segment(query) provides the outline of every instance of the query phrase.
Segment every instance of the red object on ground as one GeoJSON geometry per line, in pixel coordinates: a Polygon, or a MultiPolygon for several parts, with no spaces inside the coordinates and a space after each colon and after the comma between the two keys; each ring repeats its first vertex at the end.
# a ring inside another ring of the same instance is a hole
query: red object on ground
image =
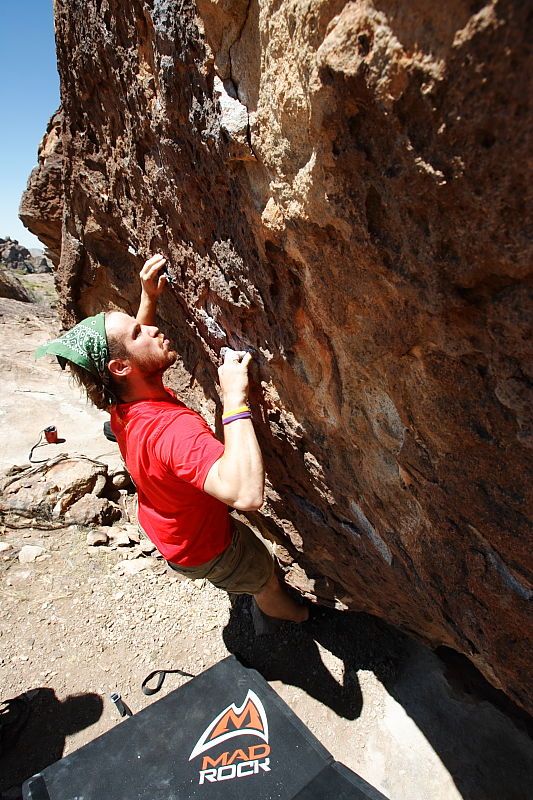
{"type": "Polygon", "coordinates": [[[50,426],[44,429],[45,438],[48,443],[57,443],[58,439],[57,428],[54,426],[50,426]]]}

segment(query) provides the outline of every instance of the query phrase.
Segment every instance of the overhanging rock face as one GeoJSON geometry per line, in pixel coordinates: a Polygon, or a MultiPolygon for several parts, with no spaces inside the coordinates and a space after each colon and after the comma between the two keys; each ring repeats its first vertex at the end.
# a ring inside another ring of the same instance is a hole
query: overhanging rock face
{"type": "Polygon", "coordinates": [[[531,544],[528,525],[528,473],[531,463],[531,360],[527,360],[531,264],[524,233],[527,129],[526,4],[515,2],[396,3],[391,0],[281,3],[263,0],[117,2],[56,0],[56,26],[63,112],[57,142],[49,128],[47,173],[44,156],[23,202],[25,223],[38,233],[45,197],[58,185],[46,230],[48,248],[61,253],[58,275],[65,324],[108,306],[135,311],[142,258],[159,249],[169,257],[176,283],[161,303],[161,323],[178,345],[182,360],[172,374],[172,384],[209,417],[217,409],[216,368],[221,345],[255,348],[254,404],[256,427],[268,469],[269,499],[257,525],[279,544],[292,581],[320,599],[375,613],[435,644],[443,643],[467,654],[487,677],[527,709],[531,642],[531,544]]]}

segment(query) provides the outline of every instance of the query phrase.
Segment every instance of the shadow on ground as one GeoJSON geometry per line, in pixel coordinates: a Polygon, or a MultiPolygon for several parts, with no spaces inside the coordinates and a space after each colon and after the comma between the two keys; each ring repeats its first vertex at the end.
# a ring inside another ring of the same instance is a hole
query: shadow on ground
{"type": "MultiPolygon", "coordinates": [[[[358,676],[359,669],[371,671],[419,729],[452,778],[463,800],[526,800],[533,784],[533,745],[531,741],[531,719],[510,703],[504,695],[493,688],[465,658],[447,650],[440,657],[391,626],[366,614],[344,613],[323,609],[313,621],[302,626],[283,624],[274,635],[255,637],[248,597],[232,597],[231,615],[223,634],[227,648],[247,666],[257,669],[266,679],[297,686],[345,719],[354,720],[360,715],[364,699],[358,676]],[[344,677],[341,684],[332,676],[323,663],[317,643],[343,661],[344,677]]],[[[394,748],[394,736],[405,737],[405,730],[392,730],[395,720],[386,720],[383,730],[377,730],[366,746],[378,750],[387,759],[386,747],[394,748]]],[[[391,764],[398,759],[398,754],[392,753],[391,764]]]]}
{"type": "Polygon", "coordinates": [[[12,710],[11,717],[8,709],[2,714],[0,762],[0,791],[4,792],[8,789],[22,784],[25,780],[61,758],[63,754],[66,737],[90,726],[99,719],[103,711],[103,701],[98,695],[91,693],[69,696],[63,702],[57,698],[54,690],[50,688],[40,688],[27,691],[22,697],[30,697],[29,702],[19,701],[9,704],[12,710]],[[18,719],[26,705],[28,712],[26,721],[19,719],[22,724],[19,730],[18,719]]]}
{"type": "Polygon", "coordinates": [[[375,618],[365,615],[347,615],[325,609],[319,611],[317,617],[303,626],[282,623],[274,635],[256,637],[251,617],[249,597],[243,595],[230,597],[232,608],[229,621],[223,633],[225,646],[246,665],[256,669],[269,681],[279,680],[287,684],[298,686],[321,703],[332,708],[338,716],[353,720],[361,714],[362,698],[356,669],[372,669],[383,683],[391,682],[402,661],[403,636],[398,632],[394,632],[394,647],[391,640],[392,630],[375,618]],[[339,684],[323,663],[317,642],[344,662],[344,680],[339,684]]]}

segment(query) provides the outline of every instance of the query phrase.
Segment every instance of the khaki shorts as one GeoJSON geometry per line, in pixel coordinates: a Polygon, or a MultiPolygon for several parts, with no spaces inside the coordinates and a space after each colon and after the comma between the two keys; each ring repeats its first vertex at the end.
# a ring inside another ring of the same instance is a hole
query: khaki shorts
{"type": "Polygon", "coordinates": [[[232,540],[228,548],[215,558],[205,564],[193,567],[189,567],[167,562],[173,570],[192,580],[206,579],[218,588],[223,589],[229,593],[254,595],[261,591],[270,579],[274,571],[274,563],[272,554],[263,542],[253,532],[248,526],[231,517],[233,533],[232,540]]]}

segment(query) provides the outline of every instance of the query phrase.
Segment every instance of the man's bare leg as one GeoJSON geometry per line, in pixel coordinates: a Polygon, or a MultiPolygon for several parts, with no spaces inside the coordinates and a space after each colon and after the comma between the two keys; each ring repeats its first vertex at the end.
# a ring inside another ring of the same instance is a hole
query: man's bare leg
{"type": "Polygon", "coordinates": [[[268,616],[284,620],[300,623],[306,621],[309,617],[309,609],[305,606],[299,604],[288,594],[283,589],[275,572],[265,586],[260,592],[254,595],[255,600],[261,611],[268,616]]]}

